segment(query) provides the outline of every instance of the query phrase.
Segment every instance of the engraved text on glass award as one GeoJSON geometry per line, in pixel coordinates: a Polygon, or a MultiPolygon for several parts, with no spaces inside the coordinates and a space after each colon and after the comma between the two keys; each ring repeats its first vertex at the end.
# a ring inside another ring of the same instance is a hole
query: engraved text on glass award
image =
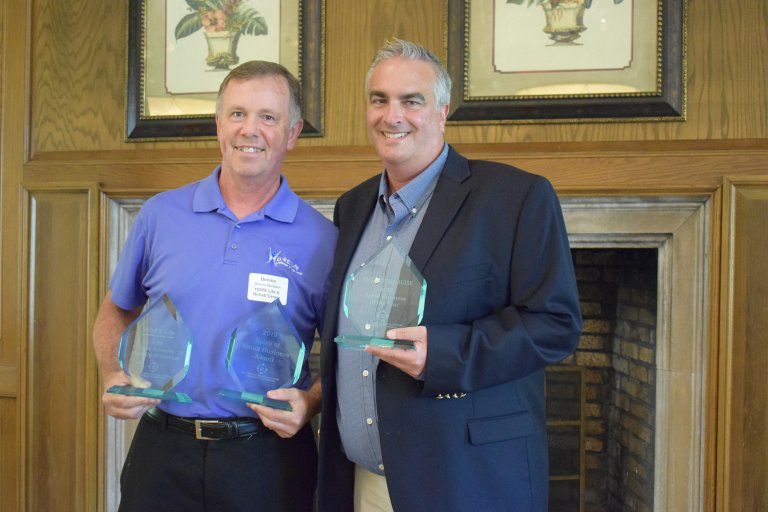
{"type": "Polygon", "coordinates": [[[305,356],[305,346],[291,321],[287,317],[278,299],[261,308],[233,331],[230,338],[226,362],[227,370],[234,383],[234,389],[225,389],[220,391],[218,395],[244,402],[260,404],[279,409],[292,410],[288,402],[268,398],[266,394],[269,390],[294,386],[299,379],[305,356]]]}
{"type": "Polygon", "coordinates": [[[111,393],[187,403],[191,402],[189,395],[173,390],[187,373],[192,343],[191,331],[168,296],[164,296],[148,306],[128,327],[121,336],[118,357],[119,364],[131,381],[131,386],[112,386],[107,391],[111,393]]]}
{"type": "Polygon", "coordinates": [[[413,342],[406,340],[391,340],[386,338],[386,332],[392,328],[419,325],[423,316],[427,282],[407,255],[394,243],[390,242],[346,278],[343,301],[343,311],[353,327],[353,332],[340,333],[334,340],[342,347],[361,349],[367,345],[371,345],[407,349],[413,349],[413,342]]]}

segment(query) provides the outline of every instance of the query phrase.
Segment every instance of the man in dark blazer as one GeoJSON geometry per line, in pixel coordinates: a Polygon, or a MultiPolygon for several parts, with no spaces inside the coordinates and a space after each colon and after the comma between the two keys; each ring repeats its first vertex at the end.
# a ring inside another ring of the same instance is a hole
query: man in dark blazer
{"type": "Polygon", "coordinates": [[[449,107],[450,79],[437,57],[419,45],[395,39],[377,53],[366,78],[368,132],[372,143],[384,165],[384,172],[339,197],[333,218],[340,231],[331,279],[321,357],[323,408],[320,435],[319,511],[326,512],[393,510],[398,512],[435,511],[543,511],[547,510],[548,470],[543,369],[573,353],[581,331],[581,316],[570,251],[559,202],[548,180],[499,163],[467,160],[444,142],[444,129],[449,107]],[[422,325],[391,328],[386,337],[414,342],[415,350],[374,347],[359,351],[338,347],[333,338],[346,329],[342,305],[345,277],[388,243],[398,243],[426,279],[427,289],[422,325]]]}

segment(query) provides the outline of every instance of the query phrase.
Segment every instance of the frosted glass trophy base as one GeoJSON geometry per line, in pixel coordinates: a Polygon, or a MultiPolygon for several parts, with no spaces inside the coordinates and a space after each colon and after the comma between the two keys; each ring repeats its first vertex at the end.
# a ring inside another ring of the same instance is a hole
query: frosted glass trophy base
{"type": "Polygon", "coordinates": [[[363,350],[367,346],[372,346],[388,348],[393,348],[405,350],[415,350],[415,346],[413,342],[409,340],[393,340],[385,338],[354,335],[343,334],[335,337],[334,340],[340,347],[356,350],[363,350]]]}
{"type": "Polygon", "coordinates": [[[140,388],[132,386],[112,386],[106,391],[109,393],[130,396],[148,398],[181,403],[191,403],[192,401],[190,397],[184,393],[148,388],[140,388]]]}
{"type": "Polygon", "coordinates": [[[221,390],[218,395],[226,398],[240,401],[246,403],[253,403],[281,410],[292,412],[293,410],[289,402],[279,400],[271,399],[262,394],[236,391],[232,390],[221,390]]]}

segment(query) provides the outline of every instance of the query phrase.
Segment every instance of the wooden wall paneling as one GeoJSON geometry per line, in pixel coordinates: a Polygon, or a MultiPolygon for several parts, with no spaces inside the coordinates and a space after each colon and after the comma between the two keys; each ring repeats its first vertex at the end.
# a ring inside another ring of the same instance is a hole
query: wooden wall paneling
{"type": "Polygon", "coordinates": [[[768,389],[765,383],[765,374],[768,367],[768,345],[765,334],[768,330],[768,239],[768,177],[750,180],[739,177],[725,181],[724,203],[722,288],[723,292],[720,367],[721,392],[719,399],[719,411],[718,510],[729,512],[768,510],[768,490],[764,484],[768,479],[768,389]]]}
{"type": "Polygon", "coordinates": [[[3,2],[0,6],[2,32],[0,40],[0,66],[2,77],[0,92],[0,218],[2,225],[0,232],[0,243],[2,247],[0,254],[0,295],[2,299],[0,310],[0,365],[17,365],[18,353],[18,337],[17,324],[20,310],[18,298],[21,290],[21,279],[16,271],[19,259],[21,232],[17,224],[20,213],[20,194],[21,170],[25,159],[26,79],[27,73],[25,43],[27,37],[28,11],[14,2],[3,2]]]}
{"type": "Polygon", "coordinates": [[[16,398],[18,391],[18,375],[17,366],[14,364],[4,364],[0,366],[0,397],[9,397],[16,398]]]}
{"type": "Polygon", "coordinates": [[[19,480],[16,462],[19,458],[18,439],[18,400],[14,398],[0,397],[0,461],[4,461],[0,466],[0,510],[7,511],[19,511],[19,480]]]}
{"type": "MultiPolygon", "coordinates": [[[[526,124],[449,125],[446,138],[456,144],[499,144],[538,142],[548,144],[615,141],[724,140],[768,138],[768,106],[758,84],[768,82],[768,63],[765,59],[768,3],[762,2],[722,2],[718,0],[703,0],[689,3],[687,21],[688,121],[526,124]]],[[[127,3],[108,0],[78,0],[63,4],[56,0],[35,1],[32,52],[32,136],[34,156],[53,151],[123,150],[144,152],[172,148],[216,148],[216,141],[124,143],[125,79],[127,3]]],[[[390,0],[351,2],[326,0],[326,136],[300,140],[300,148],[367,146],[363,79],[373,53],[387,37],[396,36],[418,40],[444,57],[446,0],[390,0]]]]}
{"type": "Polygon", "coordinates": [[[19,361],[23,354],[23,309],[22,305],[24,274],[22,270],[22,231],[19,220],[21,216],[21,170],[26,157],[26,121],[28,70],[27,52],[29,35],[30,6],[25,2],[15,2],[11,0],[0,0],[0,272],[0,511],[20,511],[24,493],[22,484],[24,439],[23,430],[24,426],[22,413],[24,396],[20,383],[24,373],[19,361]]]}
{"type": "MultiPolygon", "coordinates": [[[[81,0],[64,4],[55,0],[40,0],[36,5],[33,32],[33,95],[32,130],[34,134],[33,154],[38,155],[46,152],[87,150],[95,147],[104,150],[124,149],[144,151],[172,147],[216,147],[216,141],[124,143],[125,71],[127,24],[127,3],[108,0],[81,0]]],[[[373,53],[387,37],[397,35],[422,41],[439,52],[442,46],[442,1],[414,2],[406,0],[389,0],[373,3],[326,0],[327,29],[326,40],[326,96],[327,135],[323,138],[301,140],[300,145],[308,147],[323,145],[361,145],[367,143],[364,122],[365,101],[363,91],[363,78],[373,53]]]]}
{"type": "Polygon", "coordinates": [[[27,190],[29,245],[29,308],[26,409],[27,413],[27,440],[25,486],[27,490],[26,509],[53,511],[96,510],[97,486],[97,401],[96,370],[91,339],[91,326],[94,319],[97,265],[96,248],[97,227],[98,195],[95,187],[68,184],[57,186],[27,190]]]}
{"type": "Polygon", "coordinates": [[[34,2],[31,55],[32,66],[31,151],[33,156],[42,152],[55,150],[68,151],[87,148],[109,149],[117,147],[124,137],[125,71],[127,52],[126,46],[127,2],[96,0],[42,0],[34,2]]]}
{"type": "Polygon", "coordinates": [[[766,138],[768,126],[768,103],[765,96],[756,87],[768,81],[768,63],[764,57],[768,42],[768,3],[759,1],[737,2],[722,2],[715,0],[689,1],[690,12],[689,19],[689,93],[689,101],[695,108],[695,116],[690,119],[690,126],[681,127],[678,133],[686,138],[707,139],[766,138]]]}
{"type": "MultiPolygon", "coordinates": [[[[469,157],[500,161],[546,176],[557,188],[571,192],[593,193],[672,190],[709,193],[721,187],[723,175],[735,172],[745,175],[768,174],[768,139],[761,140],[716,143],[711,141],[583,144],[559,144],[555,151],[542,152],[543,144],[495,145],[457,145],[457,149],[469,157]]],[[[134,189],[161,190],[182,185],[209,175],[221,159],[217,149],[188,151],[170,150],[145,155],[129,152],[77,152],[56,154],[56,158],[40,157],[25,166],[25,185],[65,181],[73,175],[84,181],[100,183],[104,189],[134,189]]],[[[342,192],[381,171],[380,161],[369,147],[328,147],[324,148],[297,148],[288,153],[283,169],[292,188],[302,195],[314,197],[336,197],[342,192]]]]}

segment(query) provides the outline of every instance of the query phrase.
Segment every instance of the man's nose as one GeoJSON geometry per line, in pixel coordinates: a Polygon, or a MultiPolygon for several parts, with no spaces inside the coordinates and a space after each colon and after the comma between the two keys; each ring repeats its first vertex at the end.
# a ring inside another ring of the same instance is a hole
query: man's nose
{"type": "Polygon", "coordinates": [[[244,121],[242,127],[242,131],[244,135],[249,137],[258,135],[260,128],[260,119],[256,116],[248,116],[244,121]]]}
{"type": "Polygon", "coordinates": [[[403,115],[403,107],[396,102],[391,102],[385,107],[384,118],[383,116],[385,122],[391,124],[397,124],[402,121],[403,115]]]}

